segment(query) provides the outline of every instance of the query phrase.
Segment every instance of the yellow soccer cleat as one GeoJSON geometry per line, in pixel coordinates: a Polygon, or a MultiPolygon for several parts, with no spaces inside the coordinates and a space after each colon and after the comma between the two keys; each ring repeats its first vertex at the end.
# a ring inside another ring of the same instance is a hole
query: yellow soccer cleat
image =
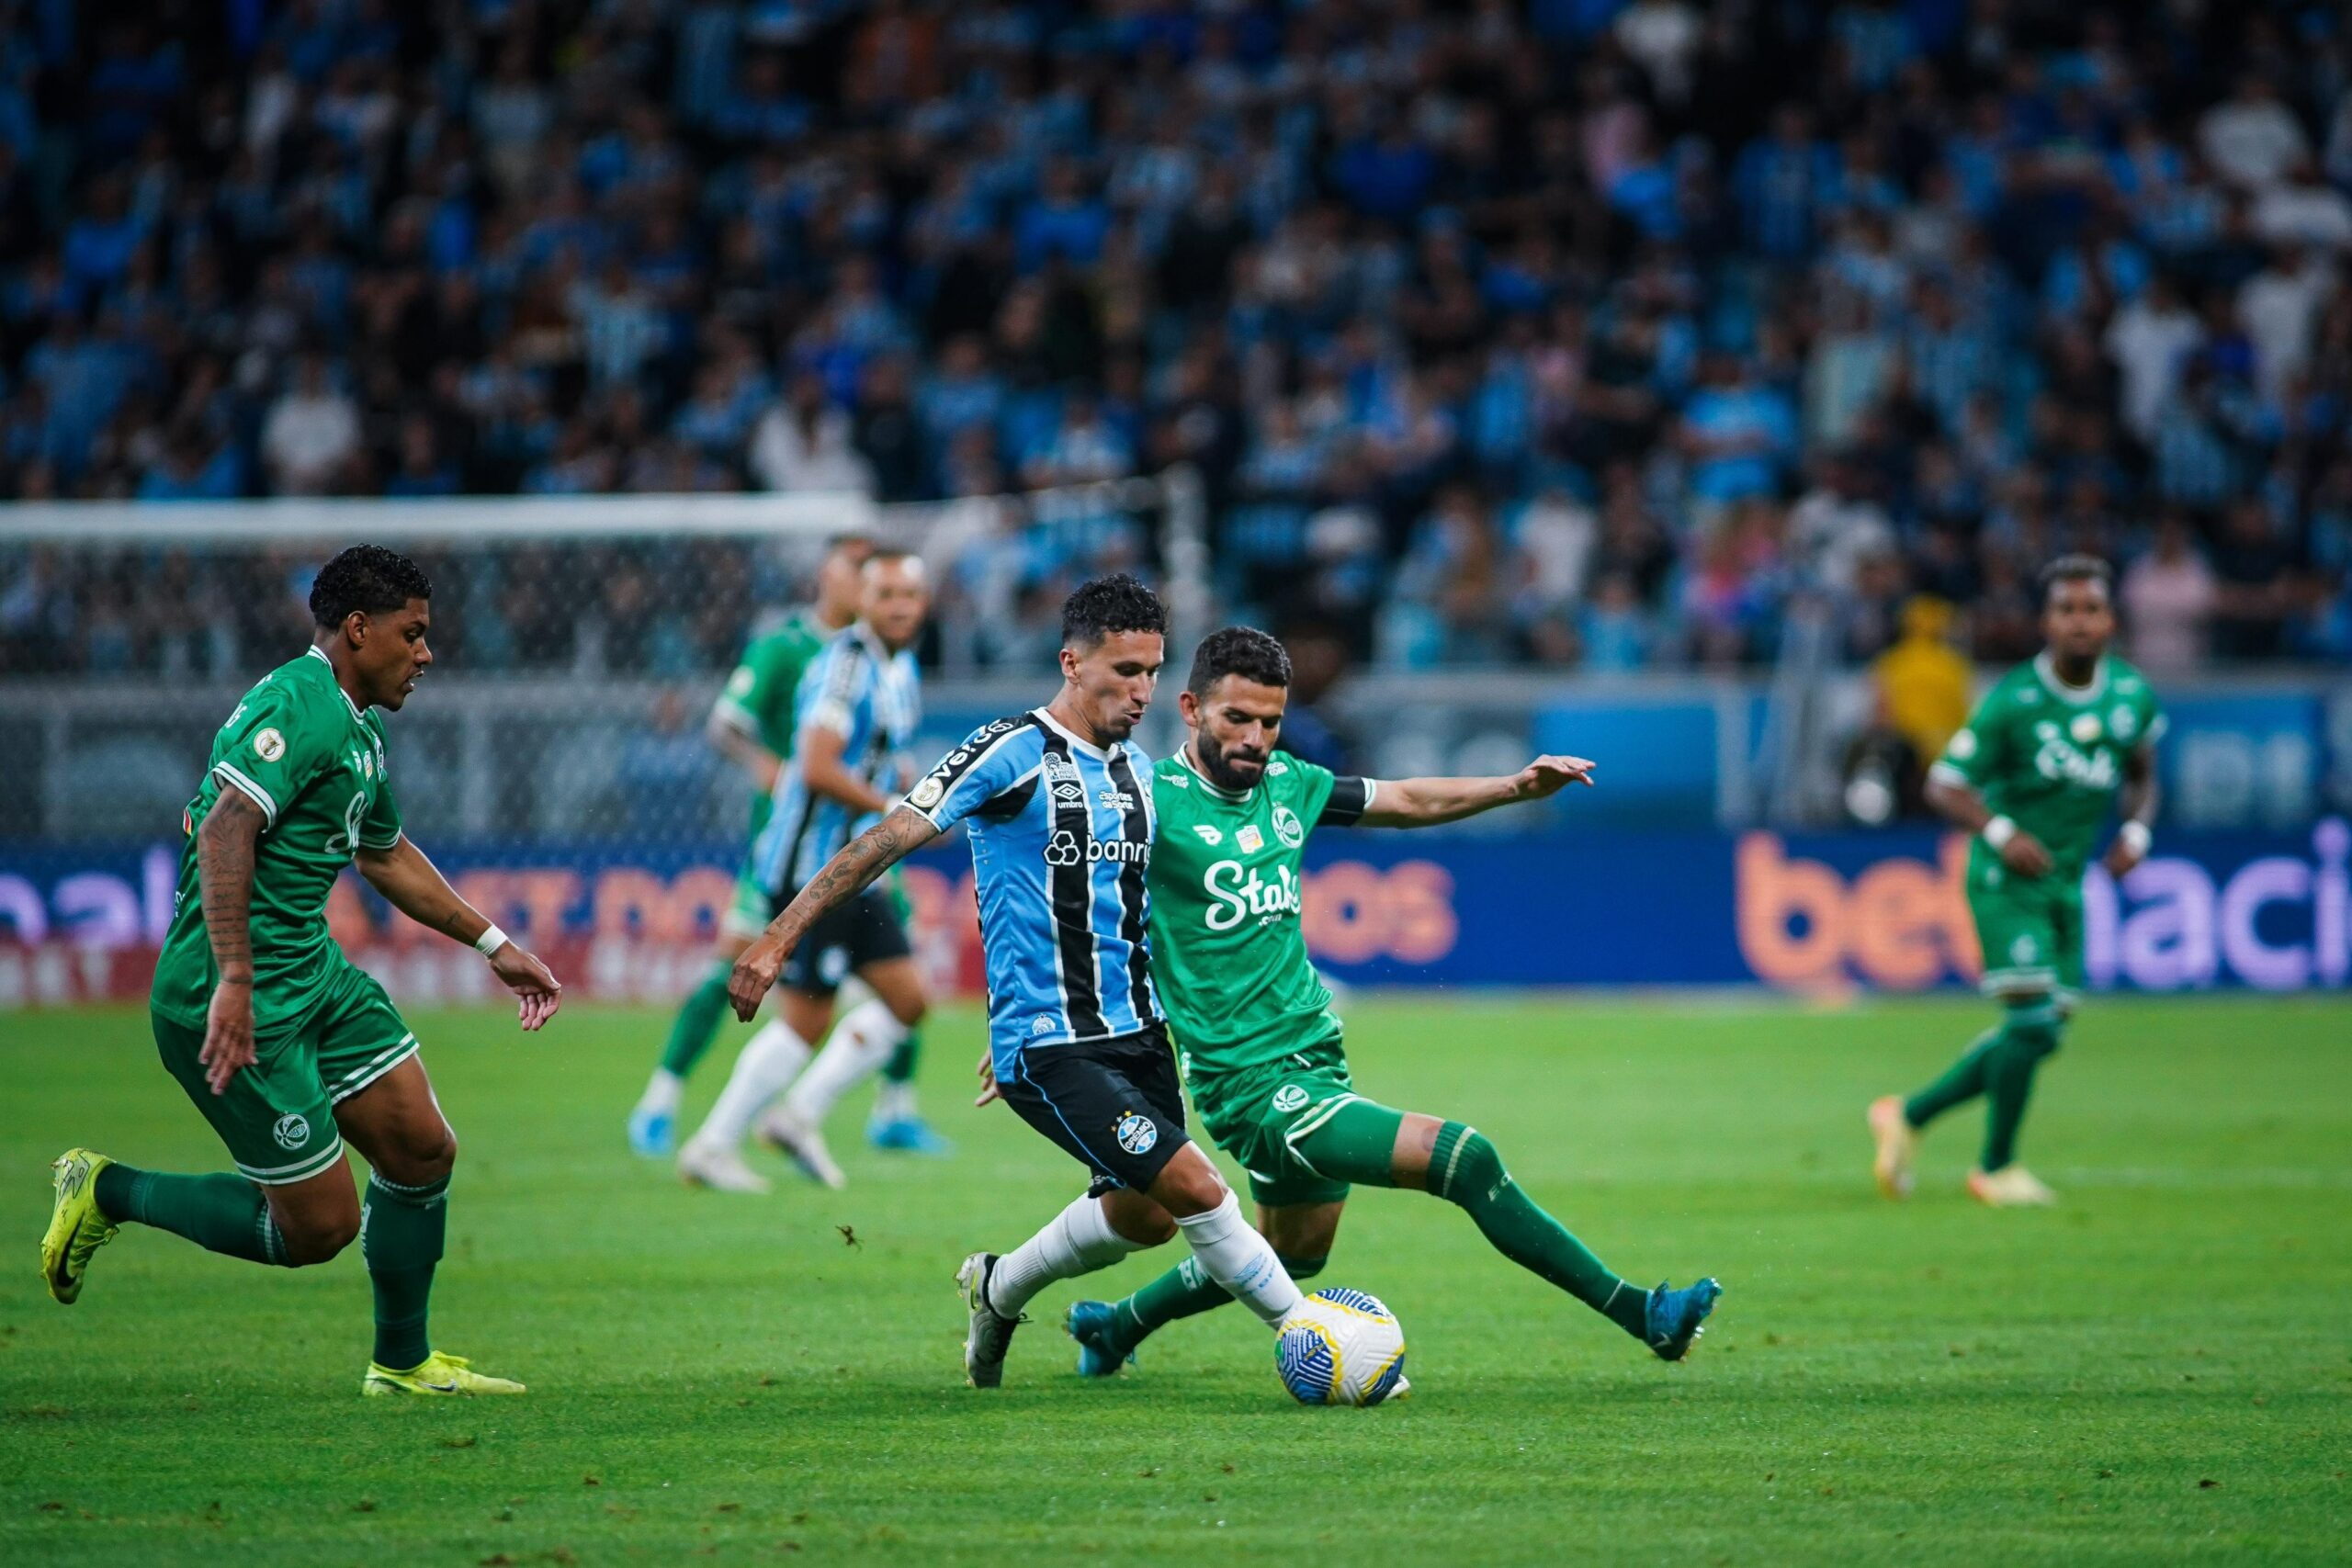
{"type": "Polygon", "coordinates": [[[2021,1166],[2014,1163],[1992,1173],[1972,1169],[1965,1183],[1970,1195],[1989,1207],[2051,1206],[2057,1202],[2057,1194],[2021,1166]]]}
{"type": "Polygon", "coordinates": [[[1913,1165],[1917,1145],[1917,1135],[1904,1114],[1904,1102],[1899,1096],[1889,1095],[1873,1101],[1868,1109],[1868,1122],[1877,1146],[1872,1168],[1880,1190],[1888,1200],[1902,1201],[1909,1196],[1914,1185],[1913,1165]]]}
{"type": "Polygon", "coordinates": [[[114,1161],[84,1147],[69,1149],[51,1165],[55,1195],[52,1216],[41,1244],[42,1275],[51,1296],[62,1304],[71,1304],[78,1298],[92,1254],[113,1238],[119,1227],[102,1214],[96,1205],[95,1190],[96,1176],[114,1161]]]}
{"type": "Polygon", "coordinates": [[[367,1396],[485,1394],[519,1395],[526,1391],[521,1382],[474,1372],[468,1359],[436,1350],[417,1367],[402,1372],[371,1362],[363,1380],[362,1393],[367,1396]]]}

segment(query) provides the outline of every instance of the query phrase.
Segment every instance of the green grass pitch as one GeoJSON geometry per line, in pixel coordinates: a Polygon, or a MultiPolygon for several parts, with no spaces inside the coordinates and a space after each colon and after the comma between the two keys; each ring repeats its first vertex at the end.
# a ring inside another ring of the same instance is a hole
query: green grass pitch
{"type": "MultiPolygon", "coordinates": [[[[1826,1010],[1730,1000],[1363,998],[1350,1010],[1359,1085],[1379,1099],[1468,1119],[1494,1137],[1521,1182],[1637,1281],[1717,1272],[1729,1293],[1692,1361],[1670,1368],[1490,1252],[1460,1212],[1414,1193],[1360,1192],[1326,1279],[1381,1293],[1408,1327],[1414,1397],[1375,1412],[1303,1410],[1281,1392],[1264,1332],[1232,1310],[1174,1326],[1115,1382],[1080,1383],[1057,1318],[1077,1286],[1042,1297],[993,1395],[962,1386],[952,1270],[967,1249],[1012,1247],[1074,1191],[1077,1170],[1002,1110],[966,1110],[978,1021],[959,1010],[933,1025],[926,1100],[962,1149],[946,1164],[869,1153],[846,1106],[835,1132],[854,1185],[838,1196],[790,1183],[764,1201],[693,1191],[624,1152],[619,1128],[665,1020],[656,1013],[571,1008],[536,1040],[485,1012],[413,1018],[463,1148],[435,1320],[437,1342],[533,1385],[522,1401],[393,1404],[357,1397],[369,1308],[356,1249],[322,1269],[265,1272],[134,1228],[99,1257],[80,1305],[51,1304],[34,1270],[50,1157],[75,1141],[164,1168],[220,1169],[226,1162],[155,1060],[137,1010],[0,1017],[0,1562],[241,1564],[806,1562],[1200,1563],[1286,1559],[1505,1563],[2344,1562],[2352,1493],[2352,1009],[2342,1002],[2098,1000],[2044,1076],[2024,1154],[2066,1197],[2055,1212],[1987,1213],[1959,1191],[1980,1123],[1964,1112],[1930,1137],[1917,1199],[1897,1210],[1871,1191],[1861,1111],[1871,1095],[1921,1080],[1980,1027],[1985,1010],[1961,998],[1826,1010]]],[[[1181,1256],[1171,1247],[1085,1286],[1115,1294],[1181,1256]]],[[[733,1055],[732,1034],[695,1085],[698,1112],[733,1055]]]]}

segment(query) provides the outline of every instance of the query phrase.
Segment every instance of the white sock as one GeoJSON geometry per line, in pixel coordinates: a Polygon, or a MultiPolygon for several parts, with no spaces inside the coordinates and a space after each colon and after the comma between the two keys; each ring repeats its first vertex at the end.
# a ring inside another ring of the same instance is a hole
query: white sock
{"type": "Polygon", "coordinates": [[[695,1141],[732,1148],[740,1145],[763,1108],[793,1079],[809,1057],[809,1048],[781,1018],[771,1019],[744,1046],[716,1104],[694,1136],[695,1141]]]}
{"type": "Polygon", "coordinates": [[[1069,1204],[1020,1247],[1000,1258],[989,1277],[988,1303],[1003,1317],[1017,1317],[1033,1297],[1053,1280],[1074,1278],[1112,1265],[1139,1247],[1113,1229],[1101,1199],[1084,1196],[1069,1204]]]}
{"type": "Polygon", "coordinates": [[[909,1032],[879,999],[865,1002],[839,1022],[823,1049],[792,1086],[782,1108],[786,1115],[807,1127],[819,1127],[842,1095],[870,1074],[878,1069],[909,1032]]]}
{"type": "Polygon", "coordinates": [[[1266,1239],[1244,1220],[1236,1196],[1228,1190],[1222,1202],[1213,1211],[1176,1220],[1184,1237],[1204,1271],[1230,1294],[1250,1307],[1269,1325],[1278,1325],[1299,1302],[1302,1294],[1266,1239]]]}
{"type": "Polygon", "coordinates": [[[877,1122],[890,1122],[914,1120],[920,1114],[914,1087],[911,1082],[897,1082],[885,1079],[878,1088],[871,1118],[877,1122]]]}
{"type": "Polygon", "coordinates": [[[657,1066],[640,1098],[637,1110],[647,1114],[674,1114],[681,1104],[684,1081],[680,1076],[665,1067],[657,1066]]]}

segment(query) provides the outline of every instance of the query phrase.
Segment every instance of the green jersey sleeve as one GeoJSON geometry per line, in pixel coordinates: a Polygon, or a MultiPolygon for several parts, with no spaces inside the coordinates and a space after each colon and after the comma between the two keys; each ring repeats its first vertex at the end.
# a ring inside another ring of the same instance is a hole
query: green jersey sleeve
{"type": "Polygon", "coordinates": [[[359,846],[372,851],[394,848],[403,834],[402,819],[389,776],[389,767],[379,768],[379,778],[375,797],[362,822],[359,837],[359,846]]]}
{"type": "Polygon", "coordinates": [[[784,627],[758,639],[748,648],[714,707],[719,720],[757,739],[782,757],[794,751],[796,694],[803,675],[822,640],[797,617],[784,627]]]}
{"type": "Polygon", "coordinates": [[[328,723],[301,694],[281,679],[256,689],[232,715],[216,739],[212,772],[224,786],[238,789],[263,809],[266,829],[276,827],[281,813],[322,773],[336,763],[339,746],[346,728],[337,715],[328,723]]]}
{"type": "Polygon", "coordinates": [[[2005,681],[1989,692],[1950,741],[1931,771],[1943,773],[1982,792],[1988,783],[2002,776],[2013,762],[2012,726],[2009,722],[2015,705],[2008,694],[2008,682],[2005,681]]]}
{"type": "Polygon", "coordinates": [[[1337,776],[1328,768],[1280,752],[1267,765],[1268,784],[1294,813],[1306,833],[1323,826],[1348,827],[1358,821],[1369,805],[1375,785],[1366,778],[1337,776]]]}

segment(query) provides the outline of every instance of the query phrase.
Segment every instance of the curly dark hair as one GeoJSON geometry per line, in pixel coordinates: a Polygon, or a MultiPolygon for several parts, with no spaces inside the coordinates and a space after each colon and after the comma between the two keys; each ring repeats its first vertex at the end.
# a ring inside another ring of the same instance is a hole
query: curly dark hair
{"type": "Polygon", "coordinates": [[[343,550],[319,569],[308,600],[315,625],[322,628],[337,628],[353,611],[374,615],[402,609],[412,600],[430,600],[433,588],[427,576],[408,558],[379,545],[358,545],[343,550]]]}
{"type": "Polygon", "coordinates": [[[1287,652],[1279,639],[1257,628],[1230,625],[1213,633],[1198,645],[1186,686],[1196,697],[1204,698],[1217,681],[1230,674],[1258,684],[1286,688],[1292,682],[1292,667],[1287,652]]]}
{"type": "Polygon", "coordinates": [[[2075,553],[2062,556],[2051,561],[2038,576],[2042,604],[2047,604],[2052,592],[2058,584],[2073,581],[2096,581],[2112,597],[2113,571],[2109,563],[2101,558],[2085,553],[2075,553]]]}
{"type": "Polygon", "coordinates": [[[1069,596],[1062,608],[1062,636],[1065,646],[1083,649],[1093,648],[1116,632],[1166,633],[1167,611],[1159,596],[1134,576],[1123,573],[1085,582],[1069,596]]]}

